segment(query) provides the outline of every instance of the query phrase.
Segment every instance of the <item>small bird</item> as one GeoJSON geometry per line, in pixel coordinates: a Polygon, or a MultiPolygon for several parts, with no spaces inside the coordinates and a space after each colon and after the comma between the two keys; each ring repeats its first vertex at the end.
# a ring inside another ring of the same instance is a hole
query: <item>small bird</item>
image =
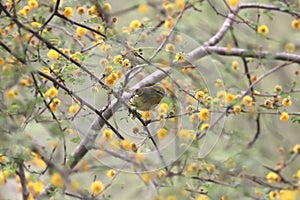
{"type": "Polygon", "coordinates": [[[135,95],[131,98],[130,103],[130,105],[135,107],[138,110],[143,111],[147,111],[151,109],[153,107],[159,104],[162,99],[165,95],[165,91],[162,87],[155,85],[151,86],[148,86],[139,88],[135,90],[135,95]]]}

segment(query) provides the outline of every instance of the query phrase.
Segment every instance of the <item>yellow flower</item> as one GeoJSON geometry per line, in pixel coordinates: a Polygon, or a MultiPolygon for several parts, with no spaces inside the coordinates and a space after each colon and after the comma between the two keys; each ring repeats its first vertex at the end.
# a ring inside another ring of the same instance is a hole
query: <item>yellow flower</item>
{"type": "Polygon", "coordinates": [[[27,186],[29,191],[33,196],[37,196],[39,194],[44,190],[45,186],[46,185],[42,182],[41,181],[35,182],[30,181],[27,186]]]}
{"type": "Polygon", "coordinates": [[[129,141],[125,139],[121,141],[121,145],[122,149],[124,149],[126,151],[132,150],[130,141],[129,141]]]}
{"type": "Polygon", "coordinates": [[[276,85],[275,87],[275,91],[278,92],[282,91],[282,87],[280,85],[276,85]]]}
{"type": "Polygon", "coordinates": [[[121,61],[122,63],[123,57],[122,55],[117,55],[113,58],[113,62],[116,64],[120,63],[121,61]]]}
{"type": "Polygon", "coordinates": [[[199,112],[199,116],[200,120],[207,121],[209,121],[210,117],[210,113],[208,109],[205,108],[203,109],[199,112]]]}
{"type": "Polygon", "coordinates": [[[129,60],[128,59],[124,59],[122,62],[122,66],[126,68],[127,67],[131,67],[131,64],[129,60]]]}
{"type": "Polygon", "coordinates": [[[164,128],[162,128],[158,130],[157,134],[159,139],[163,139],[168,135],[168,131],[164,128]]]}
{"type": "Polygon", "coordinates": [[[96,181],[92,183],[90,187],[91,191],[91,192],[93,195],[97,195],[101,194],[104,190],[104,186],[102,182],[100,181],[96,181]]]}
{"type": "Polygon", "coordinates": [[[284,189],[285,190],[280,190],[280,200],[297,200],[299,196],[300,192],[299,194],[299,188],[297,191],[296,189],[292,190],[284,189]]]}
{"type": "Polygon", "coordinates": [[[175,6],[180,10],[182,10],[184,8],[185,4],[185,0],[175,0],[175,6]]]}
{"type": "Polygon", "coordinates": [[[58,90],[54,87],[49,88],[46,92],[45,95],[47,97],[55,98],[58,94],[58,90]]]}
{"type": "Polygon", "coordinates": [[[52,174],[51,178],[51,182],[53,186],[58,187],[59,187],[63,186],[64,182],[64,181],[60,174],[56,172],[53,174],[52,174]]]}
{"type": "Polygon", "coordinates": [[[77,36],[83,36],[87,33],[87,29],[82,27],[77,27],[77,28],[76,32],[77,36]]]}
{"type": "Polygon", "coordinates": [[[135,157],[136,161],[140,162],[140,163],[144,161],[145,158],[144,153],[140,152],[136,152],[135,157]]]}
{"type": "Polygon", "coordinates": [[[185,55],[183,52],[180,52],[176,53],[175,57],[176,61],[183,62],[186,60],[185,55]]]}
{"type": "Polygon", "coordinates": [[[227,4],[231,7],[237,7],[239,4],[239,0],[227,0],[227,4]]]}
{"type": "Polygon", "coordinates": [[[111,11],[112,8],[110,3],[106,3],[103,5],[103,9],[107,11],[111,11]]]}
{"type": "Polygon", "coordinates": [[[79,6],[77,9],[77,11],[79,15],[83,15],[86,11],[84,7],[79,6]]]}
{"type": "Polygon", "coordinates": [[[208,123],[203,123],[200,128],[201,133],[202,132],[208,129],[210,126],[208,123]]]}
{"type": "Polygon", "coordinates": [[[287,112],[282,112],[281,116],[280,117],[280,121],[288,121],[289,120],[289,116],[287,112]]]}
{"type": "Polygon", "coordinates": [[[297,154],[295,153],[299,154],[300,152],[300,144],[296,144],[293,148],[293,153],[294,153],[297,154]]]}
{"type": "Polygon", "coordinates": [[[5,157],[5,155],[4,157],[1,153],[0,156],[0,163],[4,161],[5,157]]]}
{"type": "Polygon", "coordinates": [[[144,14],[148,12],[149,8],[147,4],[140,4],[138,10],[139,12],[144,14]]]}
{"type": "Polygon", "coordinates": [[[177,200],[176,196],[174,195],[168,195],[166,199],[167,200],[177,200]]]}
{"type": "Polygon", "coordinates": [[[35,21],[30,24],[34,27],[40,28],[41,26],[42,25],[38,22],[35,21]]]}
{"type": "Polygon", "coordinates": [[[265,25],[260,25],[257,29],[257,31],[258,33],[263,35],[267,35],[269,31],[268,27],[265,25]]]}
{"type": "Polygon", "coordinates": [[[69,112],[70,114],[74,114],[77,113],[78,109],[79,111],[80,106],[77,104],[73,105],[72,104],[69,108],[69,112]]]}
{"type": "Polygon", "coordinates": [[[291,43],[287,43],[284,48],[286,52],[291,53],[295,52],[296,47],[294,43],[290,42],[291,43]]]}
{"type": "Polygon", "coordinates": [[[28,6],[31,8],[37,8],[38,6],[38,2],[35,0],[29,0],[28,2],[28,6]]]}
{"type": "Polygon", "coordinates": [[[50,49],[48,53],[47,54],[48,57],[53,60],[57,60],[60,56],[60,55],[56,50],[50,49]]]}
{"type": "Polygon", "coordinates": [[[199,200],[209,200],[209,197],[206,195],[201,195],[196,199],[199,200]]]}
{"type": "Polygon", "coordinates": [[[149,184],[151,180],[151,177],[149,173],[146,173],[142,175],[142,177],[143,181],[147,184],[149,184]]]}
{"type": "MultiPolygon", "coordinates": [[[[300,178],[300,169],[299,169],[296,174],[296,176],[299,180],[300,178]]],[[[298,152],[298,148],[297,151],[295,152],[298,152]]],[[[300,148],[299,149],[300,151],[300,148]]],[[[1,154],[0,153],[0,155],[1,155],[1,154]]]]}
{"type": "Polygon", "coordinates": [[[172,43],[167,43],[165,48],[166,52],[174,52],[176,48],[175,47],[172,43]]]}
{"type": "Polygon", "coordinates": [[[285,106],[291,106],[292,105],[292,101],[288,98],[284,98],[282,101],[282,104],[285,106]]]}
{"type": "Polygon", "coordinates": [[[225,100],[225,102],[230,103],[234,101],[236,97],[236,96],[230,93],[226,93],[225,100]]]}
{"type": "Polygon", "coordinates": [[[279,195],[279,192],[276,190],[271,190],[273,191],[269,192],[269,196],[270,200],[273,200],[278,199],[279,195]]]}
{"type": "Polygon", "coordinates": [[[195,93],[195,97],[199,102],[202,98],[203,100],[203,98],[205,94],[203,91],[198,91],[195,93]]]}
{"type": "Polygon", "coordinates": [[[141,114],[143,119],[147,120],[151,120],[151,116],[149,111],[143,111],[141,114]]]}
{"type": "Polygon", "coordinates": [[[18,95],[18,92],[15,90],[9,90],[5,93],[5,97],[8,101],[9,100],[15,99],[18,95]]]}
{"type": "Polygon", "coordinates": [[[169,19],[165,20],[164,26],[166,27],[164,28],[171,29],[172,28],[174,24],[173,20],[169,19]]]}
{"type": "Polygon", "coordinates": [[[266,177],[267,181],[270,183],[280,182],[281,180],[280,176],[276,173],[274,172],[269,172],[266,177]]]}
{"type": "Polygon", "coordinates": [[[237,71],[240,70],[239,63],[236,61],[232,61],[232,69],[237,71]]]}
{"type": "Polygon", "coordinates": [[[103,137],[108,139],[111,140],[113,139],[113,131],[110,129],[105,129],[103,132],[103,137]]]}
{"type": "Polygon", "coordinates": [[[117,172],[113,169],[111,169],[107,172],[107,176],[110,178],[113,178],[116,173],[117,172]]]}
{"type": "Polygon", "coordinates": [[[0,58],[0,66],[1,66],[5,64],[5,60],[1,57],[0,58]]]}
{"type": "Polygon", "coordinates": [[[293,20],[291,24],[292,28],[296,30],[300,29],[300,21],[296,19],[294,20],[293,20]]]}
{"type": "Polygon", "coordinates": [[[184,129],[180,130],[178,134],[179,138],[183,140],[190,139],[194,139],[196,138],[196,134],[194,130],[193,130],[184,129]]]}
{"type": "Polygon", "coordinates": [[[73,9],[70,7],[66,7],[63,12],[63,15],[66,17],[71,17],[73,14],[73,9]]]}
{"type": "Polygon", "coordinates": [[[130,26],[130,30],[133,31],[140,27],[141,26],[141,22],[138,20],[133,20],[132,22],[131,20],[130,26]]]}
{"type": "Polygon", "coordinates": [[[114,77],[110,76],[109,76],[105,78],[105,82],[108,86],[112,86],[115,85],[116,81],[114,77]]]}
{"type": "Polygon", "coordinates": [[[247,95],[243,97],[242,101],[244,105],[248,105],[252,104],[253,100],[251,96],[247,95]]]}

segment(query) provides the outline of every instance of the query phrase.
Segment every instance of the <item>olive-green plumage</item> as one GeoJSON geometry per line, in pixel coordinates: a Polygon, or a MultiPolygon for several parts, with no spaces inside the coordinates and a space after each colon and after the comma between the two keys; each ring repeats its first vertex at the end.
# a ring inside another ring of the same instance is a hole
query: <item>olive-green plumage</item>
{"type": "Polygon", "coordinates": [[[158,86],[154,85],[156,86],[143,87],[135,90],[135,94],[132,98],[131,101],[131,105],[135,107],[136,107],[137,110],[146,111],[150,110],[153,107],[160,103],[160,102],[165,95],[165,91],[162,87],[158,86]]]}

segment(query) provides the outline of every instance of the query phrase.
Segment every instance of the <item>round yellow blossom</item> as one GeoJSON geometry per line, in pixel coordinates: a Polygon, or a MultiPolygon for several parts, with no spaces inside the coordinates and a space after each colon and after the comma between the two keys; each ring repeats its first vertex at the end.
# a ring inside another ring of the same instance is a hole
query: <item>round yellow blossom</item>
{"type": "Polygon", "coordinates": [[[76,32],[77,36],[83,36],[87,33],[87,29],[82,27],[77,27],[76,32]]]}
{"type": "Polygon", "coordinates": [[[266,177],[267,181],[270,183],[280,182],[281,180],[280,176],[276,173],[274,172],[269,172],[266,177]]]}
{"type": "Polygon", "coordinates": [[[186,60],[185,53],[181,52],[177,52],[179,53],[176,53],[175,57],[176,61],[183,62],[186,60]]]}
{"type": "Polygon", "coordinates": [[[296,19],[292,21],[291,26],[292,28],[296,30],[300,29],[300,21],[296,19]]]}
{"type": "Polygon", "coordinates": [[[140,152],[136,152],[135,157],[136,161],[140,162],[140,163],[144,161],[145,159],[144,153],[140,152]]]}
{"type": "Polygon", "coordinates": [[[190,139],[195,139],[196,137],[196,135],[195,130],[183,129],[181,129],[178,134],[179,138],[183,140],[190,139]]]}
{"type": "Polygon", "coordinates": [[[143,111],[141,114],[143,119],[147,120],[151,120],[151,116],[149,111],[143,111]]]}
{"type": "Polygon", "coordinates": [[[51,178],[51,182],[53,186],[58,187],[59,187],[63,186],[64,182],[64,180],[60,174],[56,172],[53,174],[52,174],[51,178]]]}
{"type": "Polygon", "coordinates": [[[38,195],[44,190],[45,186],[45,184],[44,183],[40,181],[34,182],[30,181],[27,186],[29,191],[33,196],[37,196],[38,195]]]}
{"type": "Polygon", "coordinates": [[[167,43],[165,47],[166,52],[174,52],[176,48],[175,47],[172,43],[167,43]]]}
{"type": "Polygon", "coordinates": [[[113,62],[116,64],[121,63],[123,59],[123,56],[121,55],[117,55],[113,58],[113,62]]]}
{"type": "Polygon", "coordinates": [[[38,28],[42,27],[40,26],[42,25],[38,22],[35,21],[31,23],[32,26],[38,28]]]}
{"type": "Polygon", "coordinates": [[[86,11],[87,10],[83,7],[79,6],[78,8],[77,6],[77,11],[79,15],[83,15],[86,11]]]}
{"type": "Polygon", "coordinates": [[[203,109],[199,112],[199,116],[200,120],[207,121],[209,121],[210,117],[210,113],[208,109],[205,108],[203,109]]]}
{"type": "Polygon", "coordinates": [[[209,197],[206,195],[201,195],[196,199],[199,200],[209,200],[209,197]]]}
{"type": "Polygon", "coordinates": [[[276,190],[271,190],[273,191],[269,192],[269,196],[270,200],[273,200],[278,199],[279,195],[279,192],[276,190]]]}
{"type": "Polygon", "coordinates": [[[175,42],[177,43],[181,43],[182,41],[182,36],[180,35],[176,35],[175,38],[175,42]]]}
{"type": "Polygon", "coordinates": [[[0,154],[0,163],[2,163],[4,161],[5,157],[4,155],[0,154]]]}
{"type": "Polygon", "coordinates": [[[258,33],[263,35],[267,35],[269,31],[268,27],[265,25],[260,25],[259,27],[258,25],[257,31],[258,33]]]}
{"type": "Polygon", "coordinates": [[[109,75],[113,70],[113,66],[109,65],[111,66],[107,66],[105,69],[104,73],[102,74],[106,75],[109,75]]]}
{"type": "Polygon", "coordinates": [[[240,69],[238,61],[232,61],[232,65],[231,63],[232,67],[232,69],[236,71],[240,70],[240,69]]]}
{"type": "Polygon", "coordinates": [[[107,139],[112,140],[113,139],[113,135],[114,135],[112,130],[110,129],[105,129],[103,132],[103,137],[107,139]]]}
{"type": "Polygon", "coordinates": [[[121,145],[122,149],[126,150],[124,151],[128,151],[132,150],[130,141],[129,141],[125,139],[121,141],[121,145]]]}
{"type": "Polygon", "coordinates": [[[52,102],[54,105],[55,106],[59,107],[61,104],[61,100],[57,98],[54,98],[52,102]]]}
{"type": "Polygon", "coordinates": [[[103,8],[103,9],[107,11],[111,11],[112,8],[110,3],[104,3],[103,8]]]}
{"type": "Polygon", "coordinates": [[[253,98],[251,96],[247,95],[243,97],[242,101],[244,105],[248,105],[252,104],[253,100],[253,98]]]}
{"type": "Polygon", "coordinates": [[[5,97],[8,101],[9,100],[15,99],[18,95],[18,92],[15,90],[12,89],[7,91],[6,90],[5,97]]]}
{"type": "Polygon", "coordinates": [[[237,7],[239,4],[239,0],[227,0],[227,4],[231,7],[237,7]]]}
{"type": "Polygon", "coordinates": [[[162,128],[158,130],[157,134],[159,139],[163,139],[168,135],[168,131],[164,128],[162,128]]]}
{"type": "Polygon", "coordinates": [[[236,97],[236,96],[230,93],[226,93],[225,100],[225,102],[230,103],[234,101],[236,97]]]}
{"type": "Polygon", "coordinates": [[[124,59],[122,62],[122,66],[126,68],[129,67],[131,67],[131,61],[130,63],[129,59],[124,59]]]}
{"type": "MultiPolygon", "coordinates": [[[[299,180],[300,178],[300,169],[299,169],[296,174],[296,176],[299,180]]],[[[300,151],[300,147],[299,145],[299,149],[300,151]]],[[[297,149],[296,153],[298,151],[297,149]]]]}
{"type": "Polygon", "coordinates": [[[296,144],[293,148],[293,153],[294,153],[297,154],[295,153],[299,154],[300,152],[300,144],[296,144]]]}
{"type": "Polygon", "coordinates": [[[58,93],[58,90],[54,87],[52,87],[48,89],[45,94],[46,97],[54,98],[57,97],[58,93]]]}
{"type": "Polygon", "coordinates": [[[289,120],[289,116],[287,112],[282,112],[281,116],[280,117],[280,121],[288,121],[289,120]]]}
{"type": "Polygon", "coordinates": [[[138,20],[133,20],[132,22],[131,20],[130,26],[130,30],[133,31],[140,27],[141,26],[141,22],[138,20]]]}
{"type": "Polygon", "coordinates": [[[66,7],[63,12],[63,15],[66,17],[71,17],[73,14],[73,9],[70,7],[66,7]]]}
{"type": "Polygon", "coordinates": [[[149,8],[150,7],[146,4],[140,4],[138,8],[138,10],[139,12],[144,14],[148,12],[149,8]]]}
{"type": "Polygon", "coordinates": [[[237,105],[233,107],[234,113],[236,114],[240,114],[241,110],[242,110],[241,107],[242,106],[237,105]]]}
{"type": "Polygon", "coordinates": [[[37,8],[39,4],[38,3],[36,0],[29,0],[28,2],[28,6],[32,9],[33,8],[37,8]]]}
{"type": "Polygon", "coordinates": [[[147,184],[149,184],[151,180],[151,176],[150,173],[146,173],[142,175],[142,177],[143,181],[147,184]]]}
{"type": "Polygon", "coordinates": [[[116,79],[114,77],[110,76],[109,76],[105,78],[105,82],[108,86],[112,86],[115,85],[116,81],[116,79]]]}
{"type": "Polygon", "coordinates": [[[176,196],[174,195],[168,195],[166,199],[167,200],[177,200],[176,196]]]}
{"type": "Polygon", "coordinates": [[[80,106],[77,104],[73,105],[72,104],[69,108],[69,112],[70,114],[74,114],[77,113],[78,109],[79,111],[80,106]]]}
{"type": "Polygon", "coordinates": [[[206,94],[202,91],[197,91],[195,94],[195,98],[199,101],[203,99],[205,95],[206,94]]]}
{"type": "Polygon", "coordinates": [[[165,19],[164,26],[165,28],[170,29],[172,28],[174,24],[173,20],[169,19],[167,19],[166,21],[165,19]]]}
{"type": "Polygon", "coordinates": [[[295,200],[299,199],[300,195],[300,190],[298,189],[290,190],[292,189],[282,189],[284,190],[280,190],[280,200],[295,200]]]}
{"type": "Polygon", "coordinates": [[[109,178],[113,178],[116,173],[117,172],[113,169],[109,169],[111,170],[108,170],[107,175],[109,178]]]}
{"type": "Polygon", "coordinates": [[[175,0],[175,6],[180,10],[182,10],[184,8],[185,4],[185,0],[175,0]]]}
{"type": "Polygon", "coordinates": [[[276,85],[275,88],[275,92],[279,92],[282,91],[282,87],[280,85],[276,85]]]}
{"type": "Polygon", "coordinates": [[[287,43],[284,47],[285,51],[289,53],[294,53],[296,48],[296,47],[294,43],[290,42],[291,43],[287,43]]]}
{"type": "Polygon", "coordinates": [[[60,56],[60,55],[56,50],[50,49],[48,53],[47,54],[48,57],[53,60],[57,60],[60,56]]]}
{"type": "Polygon", "coordinates": [[[100,181],[96,181],[92,183],[90,187],[91,192],[93,195],[97,195],[101,194],[104,190],[104,186],[102,182],[100,181]]]}
{"type": "Polygon", "coordinates": [[[291,106],[292,105],[292,101],[288,98],[284,98],[282,101],[282,105],[287,106],[291,106]]]}
{"type": "Polygon", "coordinates": [[[268,108],[273,108],[273,102],[269,99],[268,99],[264,101],[264,106],[268,108]]]}
{"type": "Polygon", "coordinates": [[[1,66],[5,64],[5,60],[1,57],[0,58],[0,66],[1,66]]]}
{"type": "Polygon", "coordinates": [[[224,83],[222,79],[216,79],[215,83],[215,87],[219,88],[224,86],[224,83]]]}
{"type": "Polygon", "coordinates": [[[29,6],[24,6],[22,10],[27,14],[25,15],[29,14],[30,10],[31,10],[29,6]]]}
{"type": "Polygon", "coordinates": [[[202,132],[208,129],[210,126],[208,123],[203,123],[200,128],[201,133],[202,132]]]}

